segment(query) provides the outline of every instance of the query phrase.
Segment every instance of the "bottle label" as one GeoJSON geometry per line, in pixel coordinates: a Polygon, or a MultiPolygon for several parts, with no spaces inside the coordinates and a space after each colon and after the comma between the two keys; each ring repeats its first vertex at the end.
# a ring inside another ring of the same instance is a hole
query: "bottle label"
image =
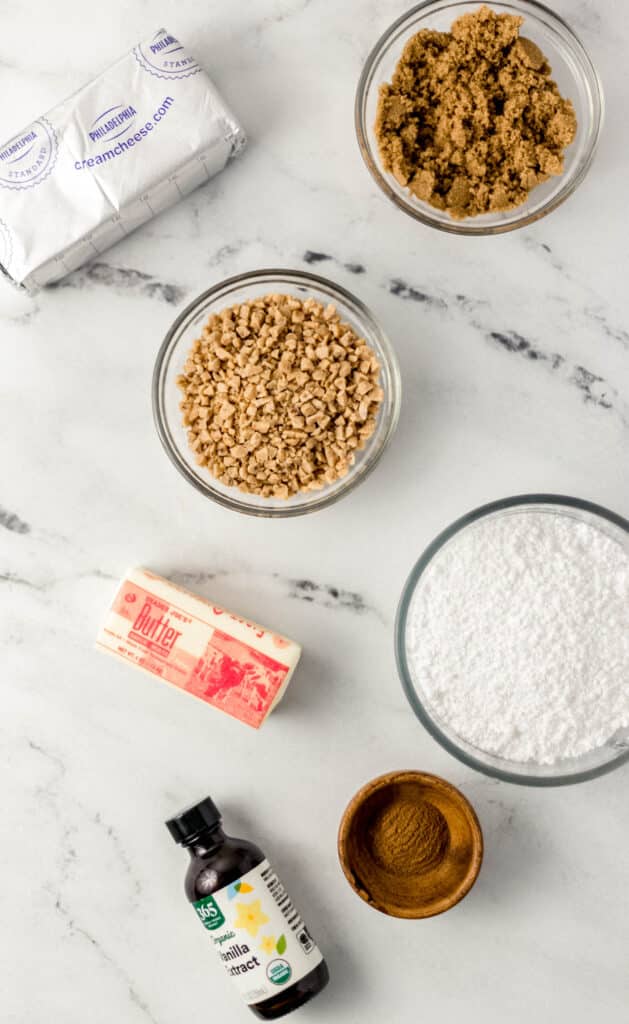
{"type": "Polygon", "coordinates": [[[251,1005],[272,997],[282,989],[299,981],[324,959],[279,879],[265,860],[236,881],[193,904],[199,918],[211,935],[215,947],[227,972],[236,983],[245,1002],[251,1005]]]}

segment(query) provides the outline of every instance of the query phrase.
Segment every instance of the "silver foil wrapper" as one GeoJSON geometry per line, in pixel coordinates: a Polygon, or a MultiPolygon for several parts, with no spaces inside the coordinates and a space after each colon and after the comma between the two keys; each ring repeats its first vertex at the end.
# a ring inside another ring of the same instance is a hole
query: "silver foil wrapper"
{"type": "Polygon", "coordinates": [[[243,130],[200,65],[174,37],[162,29],[61,104],[50,110],[0,147],[0,269],[16,283],[32,290],[58,279],[97,256],[127,234],[218,173],[246,142],[243,130]]]}

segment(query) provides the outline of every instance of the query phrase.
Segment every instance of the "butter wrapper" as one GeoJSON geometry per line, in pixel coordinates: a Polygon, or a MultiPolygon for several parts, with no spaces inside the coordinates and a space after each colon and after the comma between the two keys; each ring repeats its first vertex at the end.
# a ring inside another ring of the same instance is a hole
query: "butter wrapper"
{"type": "Polygon", "coordinates": [[[301,655],[301,647],[289,639],[230,612],[144,569],[136,568],[129,571],[120,586],[96,640],[97,649],[115,656],[237,718],[248,725],[258,729],[283,695],[301,655]]]}
{"type": "Polygon", "coordinates": [[[32,290],[58,279],[99,255],[117,241],[219,172],[245,144],[244,132],[202,68],[173,35],[162,29],[72,96],[0,146],[0,268],[16,283],[32,290]]]}

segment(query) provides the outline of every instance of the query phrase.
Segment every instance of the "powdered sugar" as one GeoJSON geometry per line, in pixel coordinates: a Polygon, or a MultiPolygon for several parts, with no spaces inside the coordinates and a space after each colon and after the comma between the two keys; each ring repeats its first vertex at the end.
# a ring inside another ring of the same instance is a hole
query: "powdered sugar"
{"type": "Polygon", "coordinates": [[[419,581],[407,618],[407,658],[413,679],[434,715],[462,738],[482,750],[510,760],[548,764],[598,748],[629,723],[629,549],[594,526],[566,514],[536,508],[482,518],[453,537],[433,559],[419,581]]]}

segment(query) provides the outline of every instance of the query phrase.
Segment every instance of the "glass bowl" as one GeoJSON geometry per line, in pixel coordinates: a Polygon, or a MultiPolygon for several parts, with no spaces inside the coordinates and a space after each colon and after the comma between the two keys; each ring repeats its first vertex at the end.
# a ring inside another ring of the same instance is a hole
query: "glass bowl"
{"type": "Polygon", "coordinates": [[[629,553],[629,521],[600,506],[574,498],[556,495],[533,494],[508,498],[485,505],[460,518],[442,532],[428,547],[414,566],[404,587],[398,609],[395,630],[396,661],[403,688],[414,712],[431,735],[450,753],[467,765],[490,776],[509,782],[535,786],[553,786],[582,782],[610,771],[629,759],[629,729],[621,730],[600,747],[576,758],[565,759],[549,765],[506,760],[475,747],[459,736],[433,711],[407,656],[407,636],[409,611],[415,595],[422,584],[422,575],[432,561],[459,532],[471,529],[483,517],[504,517],[523,510],[537,513],[546,512],[564,515],[588,524],[619,543],[629,553]]]}
{"type": "Polygon", "coordinates": [[[159,438],[174,466],[200,492],[226,508],[255,516],[268,517],[296,516],[315,511],[330,505],[351,491],[369,475],[382,455],[396,428],[401,403],[401,384],[397,358],[387,338],[371,313],[357,298],[341,287],[321,277],[293,270],[270,269],[246,273],[226,280],[204,292],[181,313],[170,328],[158,353],[153,376],[153,412],[159,438]],[[246,494],[213,478],[206,468],[198,466],[189,445],[179,406],[181,395],[176,383],[192,346],[209,316],[233,304],[248,302],[265,294],[278,292],[302,298],[312,297],[324,304],[333,303],[340,314],[368,344],[378,356],[381,366],[379,383],[384,393],[374,432],[363,449],[357,452],[355,462],[345,476],[317,491],[306,492],[284,500],[246,494]]]}
{"type": "Polygon", "coordinates": [[[578,122],[577,136],[565,152],[565,172],[537,186],[522,205],[510,210],[458,220],[416,198],[382,168],[374,130],[380,85],[390,81],[406,42],[421,29],[448,31],[457,17],[479,9],[482,1],[464,2],[457,0],[424,0],[398,19],[382,36],[369,55],[359,81],[355,104],[355,125],[362,156],[375,181],[396,206],[422,223],[441,230],[464,235],[484,235],[501,233],[527,225],[543,217],[562,203],[583,180],[592,162],[601,132],[604,105],[602,87],[594,66],[581,43],[570,28],[558,15],[534,0],[517,0],[513,3],[488,0],[488,6],[498,13],[508,13],[525,17],[521,32],[538,45],[552,66],[552,75],[562,95],[572,101],[578,122]]]}

